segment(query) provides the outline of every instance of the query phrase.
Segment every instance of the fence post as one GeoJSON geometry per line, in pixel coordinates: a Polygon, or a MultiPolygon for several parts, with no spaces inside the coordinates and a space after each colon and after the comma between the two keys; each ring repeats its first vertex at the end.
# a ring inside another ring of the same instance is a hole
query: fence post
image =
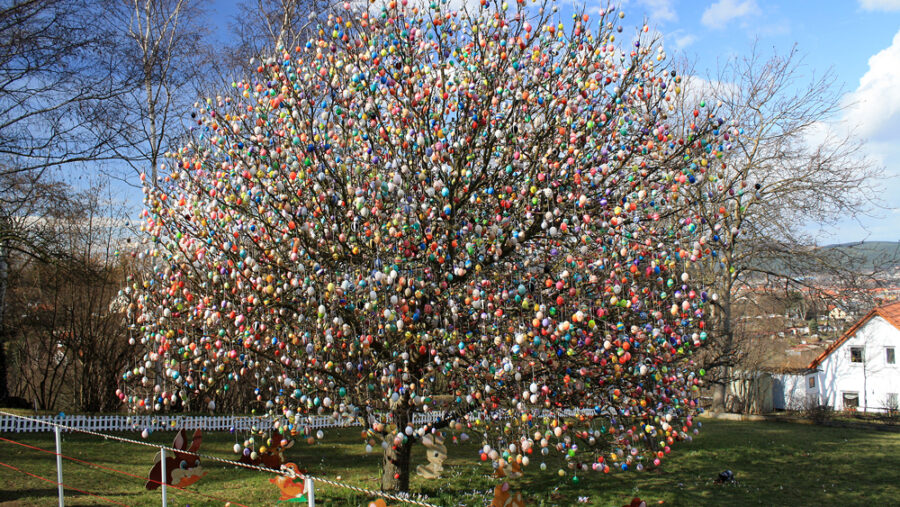
{"type": "Polygon", "coordinates": [[[58,493],[59,506],[64,507],[64,493],[62,469],[61,442],[60,426],[54,426],[55,436],[56,457],[57,471],[58,493]]]}
{"type": "Polygon", "coordinates": [[[305,487],[305,491],[307,496],[308,502],[308,507],[315,507],[315,489],[313,480],[309,477],[304,477],[305,487]]]}
{"type": "Polygon", "coordinates": [[[160,447],[161,479],[162,506],[167,507],[167,485],[166,452],[164,447],[160,447]]]}

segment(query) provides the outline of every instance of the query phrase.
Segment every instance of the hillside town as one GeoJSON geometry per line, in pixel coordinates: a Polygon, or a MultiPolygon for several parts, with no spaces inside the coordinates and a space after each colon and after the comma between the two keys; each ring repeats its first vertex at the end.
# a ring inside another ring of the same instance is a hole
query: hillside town
{"type": "MultiPolygon", "coordinates": [[[[826,276],[809,276],[804,279],[805,286],[786,291],[783,287],[775,288],[761,284],[753,284],[737,293],[741,302],[735,328],[747,351],[734,367],[736,373],[730,382],[727,410],[746,413],[767,413],[780,410],[801,411],[820,404],[835,410],[897,412],[896,395],[864,406],[811,394],[798,395],[789,388],[801,381],[790,377],[804,378],[815,372],[821,360],[857,330],[872,315],[886,312],[888,322],[900,329],[900,321],[893,317],[900,307],[900,267],[889,258],[881,271],[868,273],[862,286],[842,287],[828,284],[833,280],[826,276]]],[[[900,377],[889,376],[872,381],[889,383],[900,381],[900,377]]],[[[871,345],[870,349],[880,346],[891,347],[900,345],[871,345]]]]}

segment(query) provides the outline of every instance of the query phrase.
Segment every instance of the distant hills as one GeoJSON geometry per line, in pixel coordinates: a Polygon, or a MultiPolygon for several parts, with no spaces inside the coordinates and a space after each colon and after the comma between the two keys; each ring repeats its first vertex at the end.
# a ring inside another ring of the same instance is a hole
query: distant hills
{"type": "Polygon", "coordinates": [[[839,257],[843,257],[852,262],[859,263],[858,270],[862,271],[881,270],[900,266],[900,242],[874,241],[864,241],[866,242],[847,243],[828,245],[821,247],[822,249],[831,250],[839,257]]]}
{"type": "Polygon", "coordinates": [[[762,254],[749,260],[750,266],[771,273],[778,273],[789,276],[802,278],[808,276],[827,275],[846,269],[862,274],[888,273],[900,266],[900,242],[868,241],[864,242],[835,244],[808,248],[802,250],[810,254],[796,256],[786,253],[766,255],[762,254]]]}

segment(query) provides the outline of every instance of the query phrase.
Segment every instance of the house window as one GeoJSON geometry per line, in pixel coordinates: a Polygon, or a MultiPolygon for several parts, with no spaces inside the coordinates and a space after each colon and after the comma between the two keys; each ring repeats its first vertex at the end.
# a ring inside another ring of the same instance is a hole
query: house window
{"type": "Polygon", "coordinates": [[[895,349],[894,347],[886,347],[885,351],[886,353],[885,357],[887,365],[888,364],[895,364],[896,362],[895,349]]]}
{"type": "Polygon", "coordinates": [[[863,363],[863,347],[850,347],[850,357],[851,363],[863,363]]]}
{"type": "Polygon", "coordinates": [[[808,384],[808,388],[811,389],[815,388],[815,378],[814,376],[810,376],[807,380],[808,384]]]}
{"type": "Polygon", "coordinates": [[[858,408],[859,404],[859,397],[858,392],[842,392],[843,409],[853,409],[858,408]]]}

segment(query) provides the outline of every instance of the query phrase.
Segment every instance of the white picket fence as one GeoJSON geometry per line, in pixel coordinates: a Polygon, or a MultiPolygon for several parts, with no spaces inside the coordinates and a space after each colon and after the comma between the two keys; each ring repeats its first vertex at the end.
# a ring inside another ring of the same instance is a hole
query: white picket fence
{"type": "MultiPolygon", "coordinates": [[[[42,421],[63,425],[78,430],[85,430],[97,432],[123,432],[148,430],[153,431],[170,431],[178,429],[201,429],[205,431],[229,431],[233,428],[237,431],[248,431],[254,428],[261,430],[272,429],[273,419],[258,417],[234,416],[199,416],[165,415],[68,415],[64,417],[52,416],[31,416],[27,419],[0,414],[0,433],[13,433],[53,431],[53,427],[47,424],[42,424],[42,421]]],[[[328,416],[310,416],[301,418],[300,425],[312,429],[339,427],[358,426],[359,422],[352,419],[338,419],[328,416]]],[[[413,423],[417,425],[434,422],[443,415],[437,412],[413,415],[413,423]]]]}
{"type": "MultiPolygon", "coordinates": [[[[266,417],[230,416],[143,415],[69,415],[62,417],[46,415],[42,416],[29,416],[25,419],[9,415],[0,414],[0,433],[13,433],[53,431],[53,427],[42,423],[42,421],[64,425],[75,430],[85,430],[97,432],[123,432],[148,430],[153,431],[173,431],[177,429],[201,429],[205,431],[248,431],[255,428],[259,430],[271,430],[274,420],[266,417]]],[[[359,426],[359,422],[354,419],[336,419],[330,416],[309,416],[300,418],[299,426],[313,429],[359,426]]],[[[532,414],[537,417],[573,416],[582,413],[586,415],[594,415],[594,409],[565,409],[560,411],[532,410],[532,414]]],[[[417,426],[428,423],[433,423],[443,416],[443,412],[430,412],[413,414],[413,424],[417,426]]],[[[507,416],[505,412],[498,417],[504,418],[507,416]]]]}

